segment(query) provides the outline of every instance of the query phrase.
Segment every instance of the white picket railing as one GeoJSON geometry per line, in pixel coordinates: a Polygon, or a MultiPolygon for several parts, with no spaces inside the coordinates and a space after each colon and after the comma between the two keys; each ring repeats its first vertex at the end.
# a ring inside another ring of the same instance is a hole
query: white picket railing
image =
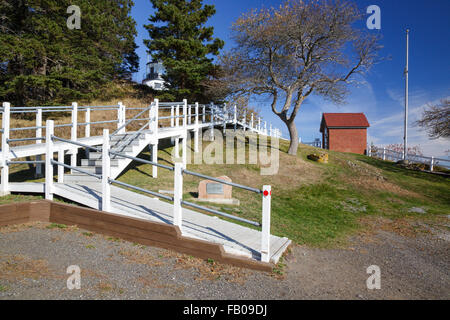
{"type": "MultiPolygon", "coordinates": [[[[407,160],[414,163],[421,163],[429,165],[430,171],[434,171],[435,166],[440,166],[445,168],[450,169],[450,159],[446,159],[434,157],[430,157],[413,154],[407,154],[406,159],[407,160]]],[[[384,161],[393,161],[395,162],[403,160],[405,158],[403,152],[399,152],[385,148],[386,147],[380,148],[372,148],[370,145],[368,148],[368,155],[371,157],[375,157],[380,159],[384,161]]]]}
{"type": "Polygon", "coordinates": [[[238,121],[237,107],[217,106],[213,104],[201,105],[197,103],[189,105],[187,100],[180,102],[160,102],[156,99],[148,108],[128,108],[128,110],[139,110],[138,114],[130,119],[126,119],[127,106],[120,102],[115,106],[79,106],[75,102],[70,106],[44,107],[27,108],[23,107],[13,107],[5,101],[0,110],[2,114],[1,165],[1,179],[0,194],[9,193],[9,166],[17,164],[36,164],[36,174],[42,174],[42,166],[45,166],[45,198],[52,201],[55,187],[53,166],[57,166],[57,183],[64,183],[65,169],[75,172],[80,172],[94,177],[101,181],[102,189],[101,209],[106,212],[111,211],[111,185],[115,184],[159,197],[173,203],[173,224],[183,228],[182,206],[186,206],[262,228],[261,241],[261,260],[268,263],[270,259],[270,218],[271,186],[264,186],[262,190],[224,181],[186,170],[188,129],[194,131],[194,151],[199,152],[199,135],[200,125],[212,128],[222,125],[224,131],[230,123],[236,131],[238,123],[246,130],[251,130],[274,137],[281,137],[280,131],[271,127],[267,130],[267,121],[262,128],[262,119],[255,120],[253,113],[249,123],[245,112],[241,121],[238,121]],[[191,175],[212,180],[262,195],[262,223],[255,222],[205,207],[183,200],[183,175],[191,175]],[[174,196],[170,197],[162,194],[120,182],[111,178],[111,154],[153,166],[153,176],[157,177],[157,168],[174,171],[174,196]],[[148,128],[155,137],[152,146],[152,162],[110,150],[110,138],[115,135],[125,135],[127,126],[137,121],[148,121],[139,130],[132,133],[137,134],[148,128]],[[170,167],[157,163],[158,133],[162,120],[170,120],[170,128],[178,129],[181,133],[175,140],[176,155],[179,156],[179,144],[181,139],[183,153],[181,157],[182,162],[170,167]],[[19,142],[30,141],[36,144],[46,143],[41,154],[36,155],[36,161],[11,161],[11,142],[19,142]],[[76,165],[77,153],[80,148],[102,152],[102,175],[86,171],[76,165]],[[101,147],[82,143],[78,134],[78,127],[85,126],[84,138],[91,138],[91,125],[117,123],[117,129],[111,135],[108,129],[104,129],[101,147]],[[11,113],[36,113],[36,125],[32,127],[11,128],[11,113]],[[51,120],[43,121],[43,113],[71,112],[71,123],[56,124],[51,120]],[[117,117],[111,120],[91,121],[91,111],[117,110],[117,117]],[[17,139],[10,139],[11,132],[33,130],[36,136],[17,139]],[[70,126],[70,140],[55,136],[54,129],[70,126]],[[65,151],[71,151],[70,165],[65,163],[64,157],[65,151]],[[80,123],[78,114],[85,111],[85,121],[80,123]],[[54,153],[57,153],[57,161],[54,160],[54,153]],[[40,159],[45,155],[45,162],[40,159]],[[144,115],[148,111],[148,118],[144,115]],[[60,142],[57,146],[54,142],[60,142]]]}
{"type": "MultiPolygon", "coordinates": [[[[181,163],[175,163],[174,167],[159,164],[155,162],[129,156],[125,154],[112,151],[110,147],[110,135],[108,129],[104,129],[102,149],[91,146],[84,145],[76,141],[72,141],[54,136],[54,123],[51,119],[47,121],[46,140],[45,181],[45,198],[49,200],[53,200],[54,187],[53,174],[53,167],[55,164],[58,168],[58,181],[60,180],[60,175],[64,175],[64,170],[59,170],[59,168],[65,168],[87,174],[96,178],[101,181],[102,187],[102,195],[101,210],[107,212],[111,212],[111,185],[115,184],[156,196],[173,203],[173,224],[181,229],[183,228],[183,212],[182,207],[186,206],[262,228],[261,239],[261,261],[266,262],[270,262],[270,234],[271,198],[272,194],[271,190],[271,186],[263,186],[262,190],[226,181],[194,172],[186,170],[185,162],[181,163]],[[183,200],[183,175],[190,175],[213,181],[249,191],[262,195],[262,221],[261,223],[238,217],[202,206],[183,200]],[[134,161],[159,167],[174,172],[174,196],[172,197],[115,180],[110,177],[110,159],[111,155],[130,159],[134,161]],[[102,174],[100,175],[84,171],[76,166],[64,164],[64,159],[54,160],[54,153],[58,151],[54,146],[54,141],[58,141],[72,144],[76,147],[85,147],[102,153],[102,174]]],[[[186,153],[186,144],[187,136],[183,137],[183,159],[186,153]]],[[[183,113],[186,115],[183,122],[186,123],[187,117],[187,113],[183,113]]],[[[35,160],[28,163],[37,163],[35,160]]]]}

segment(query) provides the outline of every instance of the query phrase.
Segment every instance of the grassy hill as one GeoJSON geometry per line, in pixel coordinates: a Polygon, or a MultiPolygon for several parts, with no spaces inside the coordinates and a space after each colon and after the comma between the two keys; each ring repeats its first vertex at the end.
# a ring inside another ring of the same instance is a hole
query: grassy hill
{"type": "MultiPolygon", "coordinates": [[[[413,222],[418,220],[432,222],[450,212],[450,180],[445,177],[400,168],[394,164],[359,155],[329,152],[330,164],[321,164],[307,160],[307,155],[313,152],[318,152],[316,148],[302,145],[296,157],[287,155],[288,143],[283,141],[280,146],[280,169],[276,176],[260,176],[260,165],[188,165],[188,169],[217,177],[227,174],[234,182],[258,188],[268,184],[272,186],[272,232],[277,235],[290,237],[295,243],[319,246],[326,246],[344,241],[346,237],[357,232],[369,230],[374,223],[382,223],[384,227],[398,229],[402,232],[418,231],[413,222]],[[426,213],[409,212],[415,209],[422,208],[426,213]]],[[[151,179],[151,165],[136,165],[120,177],[122,181],[156,191],[161,190],[173,190],[173,174],[165,170],[159,170],[159,179],[151,179]]],[[[259,195],[233,188],[233,197],[240,200],[241,205],[237,207],[222,205],[203,204],[242,217],[258,221],[261,217],[261,201],[259,195]]],[[[185,176],[184,199],[192,199],[196,197],[199,178],[185,176]]],[[[161,163],[171,164],[171,147],[159,154],[161,163]]],[[[149,159],[150,154],[144,153],[140,156],[149,159]]],[[[203,147],[207,148],[208,144],[204,142],[203,147]]]]}
{"type": "MultiPolygon", "coordinates": [[[[280,145],[280,166],[278,174],[271,176],[260,176],[260,165],[205,165],[188,165],[188,169],[212,176],[228,175],[234,182],[258,188],[266,184],[271,185],[273,190],[272,205],[272,233],[290,238],[296,243],[322,247],[344,243],[349,235],[369,231],[375,226],[410,234],[421,232],[420,222],[432,223],[450,213],[450,180],[444,177],[416,171],[407,170],[391,163],[359,155],[334,152],[329,152],[329,164],[321,164],[307,160],[307,155],[318,150],[302,144],[296,157],[287,154],[288,142],[282,141],[280,145]]],[[[159,178],[154,180],[151,176],[152,169],[150,165],[133,164],[118,180],[154,191],[173,189],[173,173],[159,168],[159,178]]],[[[232,206],[204,204],[211,207],[242,217],[257,221],[261,220],[261,200],[259,195],[234,188],[233,197],[240,200],[240,206],[232,206]]],[[[184,198],[193,200],[196,196],[199,179],[186,175],[184,187],[184,198]]],[[[11,181],[31,180],[34,171],[24,166],[17,166],[12,169],[11,181]]],[[[171,159],[172,147],[159,151],[160,164],[173,164],[171,159]]],[[[0,199],[0,203],[30,199],[35,196],[12,195],[0,199]]],[[[150,155],[145,151],[140,157],[150,160],[150,155]]],[[[203,149],[207,148],[209,143],[203,142],[203,149]]]]}

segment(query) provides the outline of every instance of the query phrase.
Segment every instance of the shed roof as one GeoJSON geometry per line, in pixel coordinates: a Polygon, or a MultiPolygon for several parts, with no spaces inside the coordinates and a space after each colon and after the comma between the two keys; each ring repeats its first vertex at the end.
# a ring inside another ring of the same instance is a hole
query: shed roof
{"type": "Polygon", "coordinates": [[[323,113],[320,131],[323,132],[325,126],[328,128],[366,128],[371,127],[364,113],[323,113]]]}

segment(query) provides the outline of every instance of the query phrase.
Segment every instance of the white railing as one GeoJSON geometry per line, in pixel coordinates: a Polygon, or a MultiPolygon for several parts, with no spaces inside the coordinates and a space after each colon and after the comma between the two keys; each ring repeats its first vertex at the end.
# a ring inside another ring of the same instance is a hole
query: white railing
{"type": "MultiPolygon", "coordinates": [[[[102,200],[100,210],[107,212],[111,212],[111,185],[114,184],[158,197],[173,203],[173,224],[182,230],[183,226],[183,212],[182,207],[186,206],[262,228],[261,239],[261,261],[266,262],[270,262],[270,234],[271,198],[272,194],[271,190],[271,186],[263,186],[262,190],[226,181],[187,170],[185,163],[175,163],[174,167],[167,166],[121,153],[112,151],[110,147],[110,136],[108,128],[103,130],[103,141],[101,149],[91,146],[85,145],[76,141],[71,141],[54,135],[54,122],[50,120],[47,121],[46,140],[45,181],[45,198],[48,200],[53,200],[54,188],[53,166],[56,165],[58,169],[58,183],[63,183],[64,168],[83,173],[94,177],[101,181],[102,187],[102,200]],[[242,189],[262,195],[262,222],[256,222],[202,206],[183,200],[183,175],[190,175],[210,180],[227,185],[242,189]],[[142,163],[169,170],[174,172],[174,196],[172,197],[115,180],[111,178],[110,171],[110,162],[111,156],[118,156],[142,163]],[[63,158],[58,157],[58,161],[54,161],[54,153],[59,151],[54,145],[54,141],[58,141],[72,144],[76,147],[84,147],[102,153],[102,175],[85,171],[75,166],[65,164],[63,158]]],[[[186,144],[183,142],[183,159],[186,152],[186,144]]],[[[37,163],[35,160],[28,163],[37,163]]],[[[186,135],[182,139],[186,141],[186,135]]]]}
{"type": "MultiPolygon", "coordinates": [[[[253,130],[260,134],[281,138],[280,131],[271,127],[267,130],[267,121],[262,127],[262,119],[258,118],[257,124],[254,120],[247,124],[245,112],[242,121],[238,121],[237,107],[219,106],[212,104],[207,105],[193,104],[188,104],[187,100],[180,102],[160,102],[156,99],[149,107],[139,108],[128,108],[121,102],[114,106],[80,106],[75,102],[70,106],[28,107],[11,107],[10,103],[4,102],[0,111],[2,115],[2,127],[0,131],[2,133],[0,158],[1,176],[0,194],[7,194],[9,190],[9,164],[14,164],[13,158],[17,158],[15,151],[21,147],[13,147],[9,144],[16,142],[32,142],[36,145],[41,144],[47,140],[42,131],[48,129],[43,122],[43,113],[71,113],[71,123],[54,124],[53,128],[70,128],[70,139],[65,140],[64,144],[58,146],[58,161],[61,162],[67,150],[71,156],[71,167],[76,167],[78,149],[83,148],[88,149],[92,146],[100,144],[100,137],[93,137],[84,144],[73,144],[83,138],[91,138],[91,125],[117,123],[117,129],[110,136],[118,134],[123,135],[127,133],[127,126],[138,121],[148,122],[138,130],[131,133],[130,137],[125,137],[123,143],[128,141],[148,128],[154,137],[149,144],[152,149],[152,161],[157,163],[158,135],[163,120],[170,120],[170,128],[179,130],[179,134],[175,138],[175,156],[179,158],[180,148],[179,143],[182,138],[183,150],[186,146],[186,137],[189,130],[194,132],[194,151],[199,152],[199,133],[201,128],[208,127],[223,126],[224,132],[228,124],[233,125],[236,131],[238,124],[242,125],[244,130],[253,130]],[[11,114],[26,113],[35,114],[35,127],[11,127],[11,114]],[[112,120],[91,121],[93,111],[118,111],[112,120]],[[17,139],[10,139],[11,133],[26,130],[35,132],[34,136],[17,139]],[[138,110],[137,115],[127,120],[126,115],[126,110],[138,110]],[[85,126],[84,137],[78,136],[78,128],[85,126]],[[79,115],[80,111],[85,113],[85,120],[81,123],[79,115]]],[[[36,158],[36,177],[42,176],[42,168],[44,164],[40,159],[47,152],[43,146],[33,151],[36,158]]],[[[153,176],[157,177],[158,167],[153,166],[153,176]]],[[[183,153],[182,162],[186,165],[186,154],[183,153]]],[[[214,131],[210,130],[211,138],[214,139],[214,131]]],[[[25,156],[32,154],[27,148],[25,156]]],[[[59,174],[59,181],[63,180],[63,176],[59,174]]],[[[63,172],[63,167],[58,169],[63,172]]]]}
{"type": "Polygon", "coordinates": [[[368,155],[371,157],[375,157],[380,159],[384,161],[394,161],[394,162],[403,160],[404,158],[409,161],[415,163],[422,163],[428,165],[430,169],[430,171],[434,171],[435,166],[440,166],[450,170],[450,159],[446,159],[434,157],[430,157],[413,154],[409,154],[405,158],[404,156],[403,152],[399,152],[385,148],[372,148],[370,145],[368,148],[368,155]]]}

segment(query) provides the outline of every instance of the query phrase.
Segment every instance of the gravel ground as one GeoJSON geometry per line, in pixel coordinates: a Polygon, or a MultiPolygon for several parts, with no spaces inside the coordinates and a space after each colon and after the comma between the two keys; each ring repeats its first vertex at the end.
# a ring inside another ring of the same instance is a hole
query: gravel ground
{"type": "Polygon", "coordinates": [[[405,236],[391,231],[381,230],[369,235],[360,235],[351,239],[348,247],[336,249],[317,249],[294,245],[284,259],[284,266],[279,273],[264,273],[237,268],[199,259],[165,250],[143,246],[73,228],[61,228],[41,222],[17,226],[0,228],[0,299],[223,299],[410,299],[450,299],[450,247],[447,227],[436,232],[430,232],[412,236],[405,236]],[[81,290],[67,290],[67,267],[75,264],[81,268],[81,290]],[[367,267],[376,264],[381,270],[381,290],[367,290],[367,267]]]}

